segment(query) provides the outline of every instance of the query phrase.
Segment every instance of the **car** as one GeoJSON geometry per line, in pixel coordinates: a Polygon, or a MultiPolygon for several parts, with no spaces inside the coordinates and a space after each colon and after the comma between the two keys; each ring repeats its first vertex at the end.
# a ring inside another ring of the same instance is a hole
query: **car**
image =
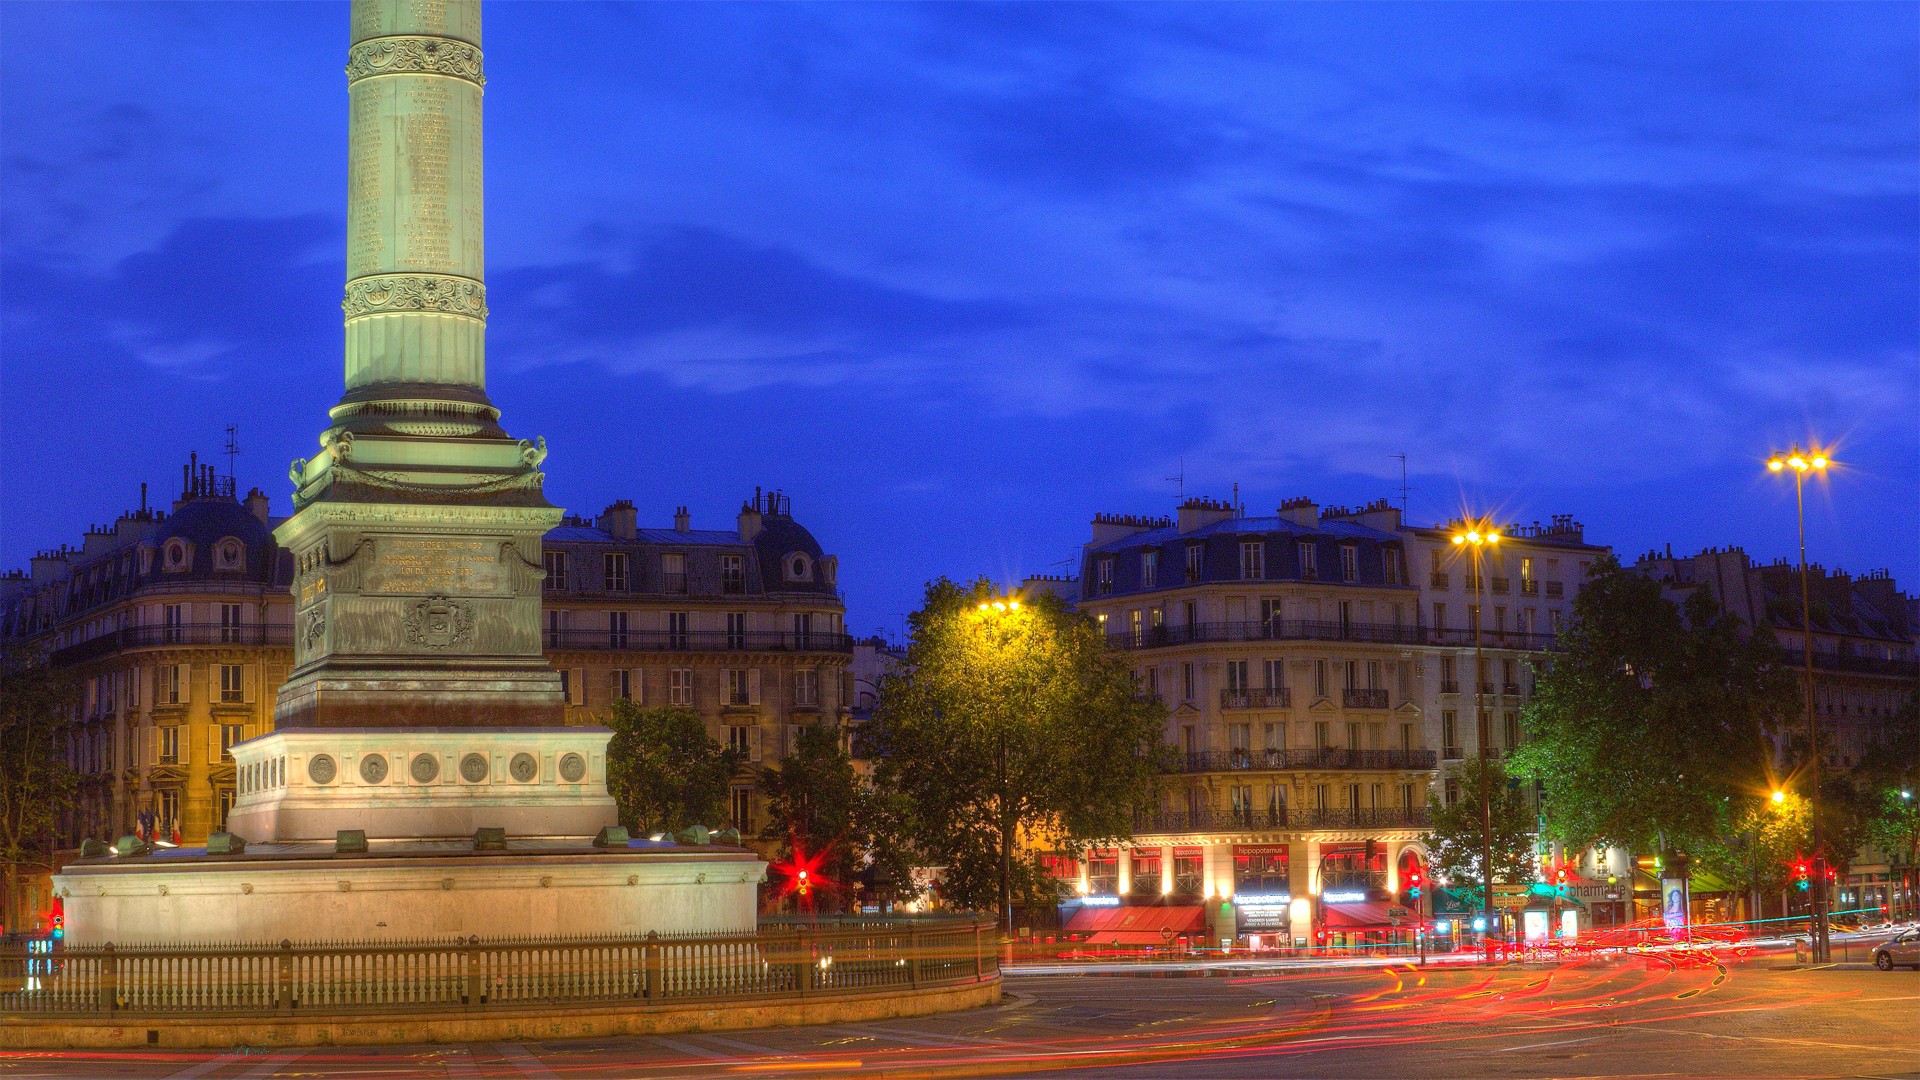
{"type": "Polygon", "coordinates": [[[1876,946],[1873,952],[1873,964],[1882,971],[1890,971],[1897,965],[1909,965],[1920,971],[1920,929],[1909,929],[1876,946]]]}

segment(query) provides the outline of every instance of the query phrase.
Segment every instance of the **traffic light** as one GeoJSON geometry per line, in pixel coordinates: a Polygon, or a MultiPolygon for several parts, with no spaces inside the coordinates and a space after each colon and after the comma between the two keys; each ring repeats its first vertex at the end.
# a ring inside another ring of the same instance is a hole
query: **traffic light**
{"type": "Polygon", "coordinates": [[[1563,867],[1558,867],[1554,873],[1554,885],[1559,892],[1564,895],[1566,890],[1569,876],[1567,870],[1563,867]]]}
{"type": "Polygon", "coordinates": [[[809,871],[805,869],[800,869],[797,875],[796,890],[799,895],[804,896],[809,895],[811,886],[809,871]]]}
{"type": "Polygon", "coordinates": [[[1805,891],[1810,888],[1809,867],[1805,861],[1797,861],[1794,866],[1795,884],[1796,890],[1805,891]]]}
{"type": "Polygon", "coordinates": [[[1422,896],[1423,875],[1417,870],[1410,872],[1408,894],[1410,899],[1417,900],[1422,896]]]}

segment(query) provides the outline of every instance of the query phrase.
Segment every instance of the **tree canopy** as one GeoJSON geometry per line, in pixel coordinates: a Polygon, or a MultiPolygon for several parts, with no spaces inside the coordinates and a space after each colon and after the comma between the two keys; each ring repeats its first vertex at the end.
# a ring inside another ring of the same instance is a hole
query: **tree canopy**
{"type": "Polygon", "coordinates": [[[808,899],[809,906],[833,908],[851,900],[862,882],[906,890],[910,874],[900,834],[897,807],[857,772],[840,731],[828,723],[800,728],[794,748],[777,768],[764,770],[761,781],[769,817],[760,837],[778,842],[780,859],[789,869],[804,864],[821,888],[808,899]]]}
{"type": "Polygon", "coordinates": [[[5,865],[5,898],[0,903],[0,925],[10,932],[16,929],[19,878],[22,870],[48,865],[58,819],[75,805],[78,780],[65,755],[69,711],[74,699],[74,686],[35,654],[21,649],[0,651],[0,859],[5,865]]]}
{"type": "Polygon", "coordinates": [[[628,700],[615,701],[606,719],[614,733],[607,749],[608,790],[616,802],[621,823],[637,833],[678,830],[696,824],[715,826],[727,820],[729,783],[745,757],[710,738],[698,714],[684,708],[643,708],[628,700]]]}
{"type": "Polygon", "coordinates": [[[1770,789],[1771,732],[1778,718],[1792,713],[1798,696],[1794,679],[1767,627],[1748,627],[1722,609],[1705,588],[1691,591],[1683,608],[1664,596],[1660,583],[1608,559],[1596,563],[1522,718],[1528,739],[1511,760],[1512,774],[1544,782],[1546,833],[1572,847],[1606,842],[1641,850],[1698,846],[1716,834],[1725,805],[1770,789]]]}
{"type": "Polygon", "coordinates": [[[1010,911],[1014,902],[1045,903],[1052,886],[1038,863],[1039,848],[1075,850],[1089,843],[1130,837],[1135,814],[1151,807],[1164,719],[1163,706],[1138,692],[1128,661],[1109,650],[1098,625],[1046,594],[1007,604],[984,580],[964,586],[942,578],[928,586],[923,607],[910,616],[911,641],[901,665],[881,685],[871,731],[880,755],[878,778],[883,789],[904,796],[912,838],[924,859],[945,867],[945,895],[957,904],[1010,911]]]}
{"type": "Polygon", "coordinates": [[[1508,777],[1498,760],[1484,766],[1476,756],[1462,762],[1458,800],[1449,806],[1437,792],[1429,796],[1430,830],[1424,837],[1435,879],[1444,879],[1447,890],[1477,909],[1484,905],[1483,839],[1483,790],[1491,795],[1492,852],[1495,883],[1508,884],[1533,881],[1535,874],[1535,816],[1522,791],[1508,777]]]}

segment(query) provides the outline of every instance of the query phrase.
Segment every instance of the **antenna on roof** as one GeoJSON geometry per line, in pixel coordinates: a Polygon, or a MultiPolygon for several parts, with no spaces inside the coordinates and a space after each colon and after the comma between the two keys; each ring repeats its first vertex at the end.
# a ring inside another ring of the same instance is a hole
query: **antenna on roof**
{"type": "Polygon", "coordinates": [[[1163,478],[1166,482],[1176,482],[1178,486],[1178,492],[1177,501],[1184,501],[1184,456],[1180,456],[1179,461],[1179,471],[1176,475],[1163,478]]]}
{"type": "Polygon", "coordinates": [[[235,458],[240,451],[240,446],[237,440],[237,425],[230,424],[226,426],[226,439],[223,452],[229,457],[229,478],[233,480],[236,476],[235,469],[235,458]]]}
{"type": "Polygon", "coordinates": [[[1398,459],[1402,465],[1402,480],[1400,496],[1402,504],[1402,518],[1405,519],[1408,511],[1408,455],[1403,452],[1387,456],[1398,459]]]}

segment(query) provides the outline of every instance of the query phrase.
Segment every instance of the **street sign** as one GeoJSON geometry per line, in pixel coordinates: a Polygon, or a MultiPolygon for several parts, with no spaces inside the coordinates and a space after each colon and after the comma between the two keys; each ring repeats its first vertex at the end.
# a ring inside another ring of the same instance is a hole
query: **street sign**
{"type": "Polygon", "coordinates": [[[1500,883],[1493,886],[1493,892],[1496,897],[1513,896],[1526,896],[1532,891],[1532,885],[1527,883],[1511,884],[1500,883]]]}
{"type": "Polygon", "coordinates": [[[1170,927],[1161,927],[1160,934],[1164,942],[1171,942],[1175,936],[1175,931],[1170,927]]]}
{"type": "Polygon", "coordinates": [[[1393,906],[1388,909],[1388,914],[1391,919],[1402,919],[1410,917],[1411,913],[1408,908],[1399,906],[1393,906]]]}

